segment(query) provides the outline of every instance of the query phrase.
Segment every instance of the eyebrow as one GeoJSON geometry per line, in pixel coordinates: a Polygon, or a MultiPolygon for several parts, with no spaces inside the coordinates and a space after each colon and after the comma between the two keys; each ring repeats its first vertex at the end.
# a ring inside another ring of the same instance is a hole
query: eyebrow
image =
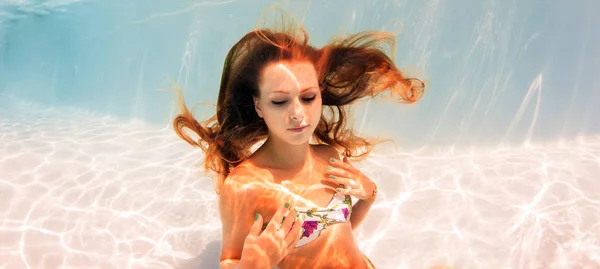
{"type": "MultiPolygon", "coordinates": [[[[302,93],[309,90],[315,88],[319,88],[316,86],[313,86],[306,88],[302,90],[301,89],[301,93],[302,93]]],[[[290,94],[286,91],[280,90],[276,90],[272,92],[275,93],[277,93],[290,94]]]]}

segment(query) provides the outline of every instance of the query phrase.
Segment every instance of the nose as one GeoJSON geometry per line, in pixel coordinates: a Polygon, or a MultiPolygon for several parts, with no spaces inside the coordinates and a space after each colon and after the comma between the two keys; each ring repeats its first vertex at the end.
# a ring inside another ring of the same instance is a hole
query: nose
{"type": "Polygon", "coordinates": [[[293,121],[295,121],[302,122],[304,117],[304,110],[303,106],[299,100],[295,100],[292,102],[290,114],[293,121]]]}

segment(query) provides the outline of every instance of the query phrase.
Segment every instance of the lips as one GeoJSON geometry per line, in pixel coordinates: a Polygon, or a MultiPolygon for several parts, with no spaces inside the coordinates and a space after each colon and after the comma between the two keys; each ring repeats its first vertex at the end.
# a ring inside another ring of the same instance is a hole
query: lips
{"type": "Polygon", "coordinates": [[[304,125],[306,126],[295,127],[297,128],[291,128],[287,130],[294,131],[301,131],[305,129],[308,125],[304,125]]]}

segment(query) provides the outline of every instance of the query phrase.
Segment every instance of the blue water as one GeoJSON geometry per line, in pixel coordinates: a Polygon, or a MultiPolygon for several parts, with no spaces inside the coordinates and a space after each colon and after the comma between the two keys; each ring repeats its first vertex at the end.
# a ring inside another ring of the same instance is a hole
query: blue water
{"type": "MultiPolygon", "coordinates": [[[[600,198],[594,189],[600,188],[600,119],[600,78],[600,2],[593,0],[571,1],[375,1],[231,1],[1,0],[0,5],[0,203],[0,217],[0,268],[86,268],[92,264],[102,268],[168,268],[218,253],[219,230],[211,181],[198,175],[199,153],[178,140],[169,128],[176,95],[166,90],[174,81],[181,86],[188,105],[216,102],[224,55],[241,36],[254,28],[261,13],[276,2],[305,24],[314,45],[321,46],[334,35],[365,30],[385,30],[397,33],[396,63],[409,74],[423,78],[428,86],[422,101],[415,105],[398,105],[380,99],[357,104],[354,109],[355,128],[363,134],[394,139],[399,147],[392,152],[382,149],[362,165],[386,189],[369,219],[356,235],[365,253],[381,268],[417,268],[437,261],[466,268],[600,268],[600,232],[594,223],[600,222],[600,198]],[[399,214],[383,224],[385,209],[399,214]],[[46,241],[48,249],[29,245],[46,241]],[[213,214],[188,213],[192,208],[213,214]],[[102,240],[90,235],[97,229],[102,240]],[[136,193],[137,200],[125,194],[136,193]],[[425,205],[427,213],[418,213],[425,205]]],[[[214,114],[213,106],[199,106],[195,113],[201,120],[214,114]]]]}

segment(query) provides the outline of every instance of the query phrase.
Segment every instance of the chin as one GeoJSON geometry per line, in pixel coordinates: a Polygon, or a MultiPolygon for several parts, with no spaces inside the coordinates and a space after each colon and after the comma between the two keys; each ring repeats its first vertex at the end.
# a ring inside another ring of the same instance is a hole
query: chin
{"type": "Polygon", "coordinates": [[[291,135],[287,134],[287,135],[284,139],[284,141],[291,145],[303,145],[309,143],[312,133],[305,133],[307,134],[298,135],[294,136],[293,134],[291,135]]]}
{"type": "Polygon", "coordinates": [[[302,139],[286,139],[286,142],[291,145],[295,145],[293,146],[308,144],[309,142],[309,138],[304,138],[302,139]]]}
{"type": "Polygon", "coordinates": [[[305,145],[310,143],[312,136],[313,138],[315,128],[310,128],[313,126],[309,126],[308,129],[301,133],[295,133],[291,132],[287,129],[286,129],[282,132],[272,133],[271,135],[275,137],[276,136],[278,140],[287,144],[294,146],[305,145]]]}

